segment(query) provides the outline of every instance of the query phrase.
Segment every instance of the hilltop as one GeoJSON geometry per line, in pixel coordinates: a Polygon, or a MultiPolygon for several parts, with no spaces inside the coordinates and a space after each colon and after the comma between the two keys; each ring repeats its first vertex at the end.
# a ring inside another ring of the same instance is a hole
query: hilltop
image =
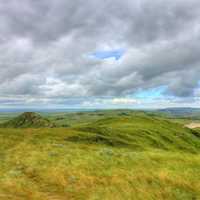
{"type": "Polygon", "coordinates": [[[43,117],[37,113],[33,112],[26,112],[22,114],[2,124],[1,125],[0,127],[9,128],[31,128],[48,127],[54,127],[55,125],[49,120],[43,117]]]}

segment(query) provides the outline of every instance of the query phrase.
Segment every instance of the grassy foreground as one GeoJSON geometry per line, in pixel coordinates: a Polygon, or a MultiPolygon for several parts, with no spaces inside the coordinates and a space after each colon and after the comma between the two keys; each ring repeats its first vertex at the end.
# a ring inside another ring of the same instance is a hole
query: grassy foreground
{"type": "Polygon", "coordinates": [[[148,116],[143,115],[129,116],[108,117],[85,123],[79,123],[67,128],[40,128],[36,129],[30,128],[22,129],[0,128],[0,200],[66,200],[70,199],[79,200],[127,200],[158,200],[170,199],[183,200],[200,200],[200,136],[198,131],[194,131],[182,127],[182,125],[170,122],[164,119],[148,116]]]}

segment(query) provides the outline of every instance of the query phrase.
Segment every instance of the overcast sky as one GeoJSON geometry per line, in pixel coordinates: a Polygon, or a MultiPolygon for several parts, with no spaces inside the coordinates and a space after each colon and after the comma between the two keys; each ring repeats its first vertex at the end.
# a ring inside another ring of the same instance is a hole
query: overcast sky
{"type": "Polygon", "coordinates": [[[105,108],[114,107],[119,108],[124,107],[139,108],[146,107],[150,108],[176,106],[200,106],[200,11],[200,0],[94,0],[9,0],[5,1],[1,0],[0,5],[0,108],[15,107],[38,107],[38,106],[55,108],[62,107],[79,107],[83,108],[98,107],[105,108]]]}

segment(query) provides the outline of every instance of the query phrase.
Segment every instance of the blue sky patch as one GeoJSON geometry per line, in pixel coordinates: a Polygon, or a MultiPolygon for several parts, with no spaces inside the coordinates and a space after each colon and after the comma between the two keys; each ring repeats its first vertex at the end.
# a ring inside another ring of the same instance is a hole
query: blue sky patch
{"type": "Polygon", "coordinates": [[[123,55],[125,52],[125,50],[123,49],[117,49],[113,50],[106,50],[96,51],[96,52],[91,54],[91,56],[96,57],[94,58],[102,59],[115,58],[115,60],[119,60],[123,55]]]}
{"type": "Polygon", "coordinates": [[[144,99],[151,99],[163,97],[163,93],[166,91],[167,87],[165,86],[162,86],[158,87],[145,90],[141,90],[137,92],[134,96],[134,97],[144,99]]]}

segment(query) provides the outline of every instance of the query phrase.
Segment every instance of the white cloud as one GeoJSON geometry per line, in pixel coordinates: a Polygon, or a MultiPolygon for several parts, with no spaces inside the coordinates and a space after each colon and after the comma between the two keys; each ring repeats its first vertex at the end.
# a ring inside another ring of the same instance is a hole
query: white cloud
{"type": "Polygon", "coordinates": [[[95,100],[95,98],[85,101],[84,100],[81,104],[82,107],[95,108],[124,108],[133,107],[137,107],[138,104],[140,104],[140,101],[136,99],[132,98],[125,97],[123,98],[105,98],[107,99],[97,98],[95,100]]]}
{"type": "Polygon", "coordinates": [[[112,105],[113,104],[120,105],[132,105],[140,103],[138,102],[140,101],[135,99],[129,98],[115,98],[111,100],[112,105]]]}

